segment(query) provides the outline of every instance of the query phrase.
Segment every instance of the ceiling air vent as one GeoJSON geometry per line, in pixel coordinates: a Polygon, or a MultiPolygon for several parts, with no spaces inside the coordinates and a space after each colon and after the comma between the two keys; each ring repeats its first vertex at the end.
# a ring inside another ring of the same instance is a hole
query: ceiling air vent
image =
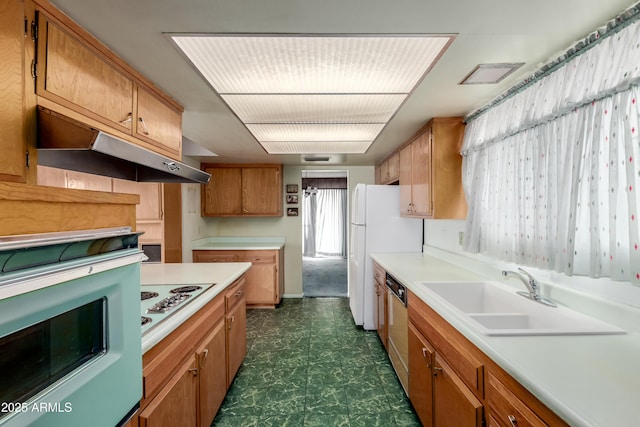
{"type": "Polygon", "coordinates": [[[330,158],[329,156],[305,156],[304,159],[305,161],[310,162],[327,162],[331,159],[330,158]]]}

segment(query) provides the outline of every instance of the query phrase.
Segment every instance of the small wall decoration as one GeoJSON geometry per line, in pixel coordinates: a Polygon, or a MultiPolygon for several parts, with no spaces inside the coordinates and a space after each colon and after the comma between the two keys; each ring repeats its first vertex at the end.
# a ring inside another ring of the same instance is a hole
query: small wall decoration
{"type": "Polygon", "coordinates": [[[298,202],[298,195],[296,194],[289,194],[286,196],[286,200],[287,204],[297,204],[298,202]]]}
{"type": "Polygon", "coordinates": [[[297,193],[298,191],[298,185],[296,184],[290,184],[286,185],[286,192],[289,193],[297,193]]]}
{"type": "Polygon", "coordinates": [[[297,207],[295,208],[287,208],[287,216],[298,216],[298,209],[297,207]]]}

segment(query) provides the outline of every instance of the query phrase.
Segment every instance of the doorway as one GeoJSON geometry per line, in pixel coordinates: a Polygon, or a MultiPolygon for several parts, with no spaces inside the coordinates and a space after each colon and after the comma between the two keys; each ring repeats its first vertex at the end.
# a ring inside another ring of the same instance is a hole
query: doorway
{"type": "Polygon", "coordinates": [[[302,181],[303,273],[303,297],[347,297],[348,293],[347,280],[348,261],[347,256],[347,232],[349,223],[347,214],[348,200],[347,171],[302,171],[302,181]]]}

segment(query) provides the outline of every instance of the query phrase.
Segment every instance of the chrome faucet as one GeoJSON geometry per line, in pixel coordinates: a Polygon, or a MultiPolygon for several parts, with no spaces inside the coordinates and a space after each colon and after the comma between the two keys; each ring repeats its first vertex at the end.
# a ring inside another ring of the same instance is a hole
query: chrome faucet
{"type": "Polygon", "coordinates": [[[518,268],[519,271],[512,271],[502,270],[502,276],[506,279],[510,277],[515,277],[521,280],[529,292],[519,291],[517,292],[518,294],[535,301],[552,307],[557,307],[557,304],[551,300],[539,295],[539,285],[536,279],[529,273],[522,268],[518,268]]]}

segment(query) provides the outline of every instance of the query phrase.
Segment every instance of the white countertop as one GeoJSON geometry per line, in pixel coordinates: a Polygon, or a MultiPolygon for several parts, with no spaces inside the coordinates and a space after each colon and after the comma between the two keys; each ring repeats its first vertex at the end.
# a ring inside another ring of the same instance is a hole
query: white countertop
{"type": "Polygon", "coordinates": [[[193,241],[192,246],[192,250],[279,250],[285,246],[285,237],[228,237],[209,237],[193,241]]]}
{"type": "Polygon", "coordinates": [[[640,333],[632,332],[622,335],[497,337],[483,335],[469,325],[468,321],[431,296],[419,282],[426,281],[500,280],[499,275],[487,277],[436,257],[420,253],[406,254],[372,254],[373,259],[398,280],[430,306],[488,356],[523,385],[542,402],[572,426],[600,426],[604,427],[640,425],[640,333]]]}
{"type": "Polygon", "coordinates": [[[252,263],[244,262],[238,263],[185,263],[141,264],[141,285],[161,285],[165,284],[176,285],[203,284],[215,284],[186,305],[153,328],[145,332],[142,337],[142,350],[143,354],[154,346],[230,285],[251,267],[252,263]]]}

